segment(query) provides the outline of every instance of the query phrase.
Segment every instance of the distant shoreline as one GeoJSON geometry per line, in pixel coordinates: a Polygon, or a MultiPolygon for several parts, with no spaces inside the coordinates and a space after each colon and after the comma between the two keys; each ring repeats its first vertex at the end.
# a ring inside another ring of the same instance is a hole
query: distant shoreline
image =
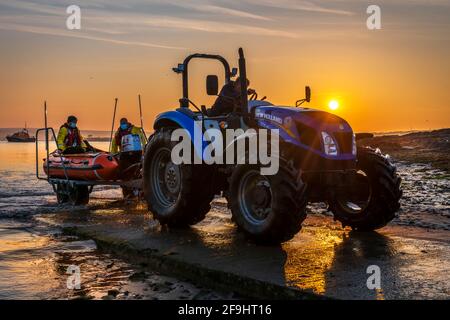
{"type": "MultiPolygon", "coordinates": [[[[450,128],[442,128],[438,129],[423,130],[391,131],[382,132],[378,131],[365,131],[365,133],[372,133],[375,137],[386,136],[402,136],[410,134],[421,133],[429,133],[437,131],[446,130],[450,130],[450,128]]],[[[110,138],[110,131],[96,130],[82,130],[82,134],[87,140],[95,142],[109,142],[110,138]]],[[[6,141],[6,136],[21,130],[24,128],[0,128],[0,141],[6,141]]],[[[28,128],[30,135],[34,136],[37,129],[35,128],[28,128]]],[[[44,139],[40,138],[39,140],[41,141],[44,139]]],[[[361,131],[357,133],[362,133],[361,131]]]]}

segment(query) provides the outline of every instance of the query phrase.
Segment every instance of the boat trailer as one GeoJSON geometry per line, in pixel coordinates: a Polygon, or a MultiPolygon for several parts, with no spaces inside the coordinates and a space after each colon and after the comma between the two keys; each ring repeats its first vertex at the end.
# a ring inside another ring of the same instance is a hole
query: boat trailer
{"type": "MultiPolygon", "coordinates": [[[[46,159],[48,160],[51,154],[50,149],[50,136],[56,145],[57,139],[54,129],[52,127],[48,127],[47,114],[47,105],[44,101],[44,111],[45,127],[36,130],[36,139],[35,143],[36,149],[36,175],[37,179],[47,181],[52,187],[57,196],[58,203],[68,203],[75,205],[87,204],[89,201],[89,196],[95,186],[118,186],[122,187],[125,196],[131,194],[140,198],[142,191],[142,178],[140,174],[138,179],[124,180],[119,179],[115,180],[85,180],[71,179],[68,174],[68,169],[64,160],[64,156],[61,152],[59,155],[64,173],[64,178],[57,177],[59,178],[52,177],[48,173],[45,177],[40,174],[39,143],[39,134],[44,131],[45,137],[45,149],[46,159]]],[[[47,173],[50,172],[50,161],[45,161],[44,158],[47,173]]],[[[137,164],[134,164],[129,167],[135,166],[137,164]]],[[[130,168],[128,168],[123,171],[127,171],[130,168]]]]}

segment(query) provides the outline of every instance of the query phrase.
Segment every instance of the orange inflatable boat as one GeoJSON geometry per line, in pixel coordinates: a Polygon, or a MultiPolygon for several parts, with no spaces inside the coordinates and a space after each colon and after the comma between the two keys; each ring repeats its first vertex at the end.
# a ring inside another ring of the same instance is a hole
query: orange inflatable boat
{"type": "Polygon", "coordinates": [[[116,158],[106,152],[97,152],[95,153],[87,153],[79,154],[61,155],[54,153],[50,154],[48,161],[49,168],[47,168],[47,159],[44,159],[44,172],[51,178],[60,178],[65,179],[67,173],[67,178],[74,180],[85,180],[92,181],[107,180],[109,181],[118,179],[119,173],[119,164],[116,158]]]}

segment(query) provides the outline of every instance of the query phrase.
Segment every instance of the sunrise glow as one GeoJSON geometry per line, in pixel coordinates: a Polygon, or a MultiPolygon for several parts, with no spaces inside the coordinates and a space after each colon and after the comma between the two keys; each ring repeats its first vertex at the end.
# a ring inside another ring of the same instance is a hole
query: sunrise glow
{"type": "Polygon", "coordinates": [[[339,107],[339,102],[336,100],[331,100],[328,105],[328,107],[332,110],[337,110],[339,107]]]}

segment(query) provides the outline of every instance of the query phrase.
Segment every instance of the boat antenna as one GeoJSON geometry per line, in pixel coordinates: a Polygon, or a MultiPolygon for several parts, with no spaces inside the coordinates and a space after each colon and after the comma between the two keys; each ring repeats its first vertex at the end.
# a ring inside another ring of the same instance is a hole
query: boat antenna
{"type": "MultiPolygon", "coordinates": [[[[48,154],[49,148],[48,128],[47,111],[47,104],[45,100],[44,103],[44,113],[45,131],[45,142],[47,154],[48,154]]],[[[48,157],[47,158],[48,160],[48,157]]]]}
{"type": "Polygon", "coordinates": [[[145,138],[146,141],[147,139],[146,134],[144,129],[143,120],[142,108],[141,101],[141,96],[142,95],[138,94],[138,98],[139,108],[140,115],[141,129],[145,138]]]}
{"type": "Polygon", "coordinates": [[[111,152],[111,147],[112,143],[113,135],[115,120],[117,106],[118,102],[118,98],[115,98],[114,112],[113,115],[112,126],[110,135],[110,139],[109,152],[111,152]]]}

